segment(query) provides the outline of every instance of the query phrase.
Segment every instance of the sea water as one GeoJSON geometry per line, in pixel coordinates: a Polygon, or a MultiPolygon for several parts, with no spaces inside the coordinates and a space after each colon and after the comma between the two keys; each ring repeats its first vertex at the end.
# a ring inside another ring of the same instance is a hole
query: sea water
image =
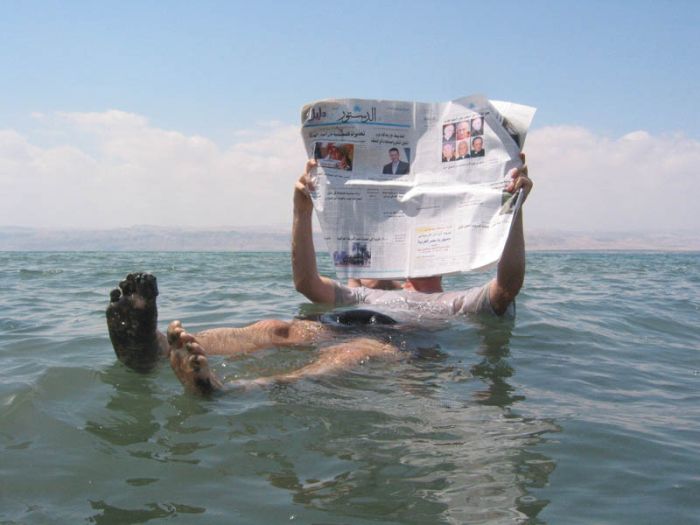
{"type": "MultiPolygon", "coordinates": [[[[0,253],[0,523],[85,523],[328,524],[539,523],[562,524],[692,524],[700,521],[700,253],[530,253],[525,287],[518,298],[516,322],[460,318],[405,334],[411,357],[398,363],[371,361],[340,374],[208,399],[186,394],[167,364],[147,376],[124,368],[114,357],[103,318],[109,292],[129,271],[146,270],[158,276],[160,327],[177,318],[192,332],[211,327],[239,326],[265,318],[291,319],[294,315],[318,311],[293,290],[288,253],[0,253]]],[[[237,359],[211,358],[216,371],[231,381],[293,370],[310,362],[319,350],[313,346],[266,350],[237,359]]],[[[447,290],[481,285],[492,273],[447,278],[447,290]]]]}

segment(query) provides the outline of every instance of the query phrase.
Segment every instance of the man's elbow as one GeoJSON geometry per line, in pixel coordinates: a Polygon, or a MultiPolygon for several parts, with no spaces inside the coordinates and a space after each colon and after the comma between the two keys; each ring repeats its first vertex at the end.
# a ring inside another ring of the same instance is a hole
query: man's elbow
{"type": "Polygon", "coordinates": [[[522,280],[516,283],[510,283],[506,286],[502,288],[501,293],[502,300],[506,305],[506,307],[511,304],[519,293],[523,284],[522,280]]]}
{"type": "Polygon", "coordinates": [[[304,295],[308,298],[310,298],[309,296],[312,292],[313,288],[309,279],[305,278],[298,277],[294,276],[294,283],[296,291],[304,295]]]}
{"type": "Polygon", "coordinates": [[[296,291],[302,294],[309,300],[315,303],[324,303],[329,302],[323,292],[323,287],[321,282],[307,279],[295,279],[294,282],[296,291]]]}
{"type": "Polygon", "coordinates": [[[499,283],[498,281],[494,281],[491,289],[490,298],[491,304],[494,311],[497,315],[503,315],[519,293],[524,282],[521,279],[519,282],[499,283]]]}

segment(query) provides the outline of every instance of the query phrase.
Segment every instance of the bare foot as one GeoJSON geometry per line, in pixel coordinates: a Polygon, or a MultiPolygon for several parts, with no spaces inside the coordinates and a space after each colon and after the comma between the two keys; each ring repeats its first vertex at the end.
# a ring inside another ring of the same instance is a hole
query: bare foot
{"type": "Polygon", "coordinates": [[[180,381],[188,391],[202,395],[210,395],[224,390],[224,385],[209,368],[208,361],[204,350],[193,335],[186,332],[179,321],[172,321],[168,327],[167,338],[170,348],[169,358],[173,370],[180,381]]]}
{"type": "Polygon", "coordinates": [[[113,347],[119,360],[132,369],[143,372],[153,369],[161,358],[167,355],[167,342],[163,334],[157,331],[157,315],[156,298],[158,294],[156,279],[153,275],[145,273],[135,273],[128,275],[110,295],[110,303],[106,311],[108,330],[113,347]]]}

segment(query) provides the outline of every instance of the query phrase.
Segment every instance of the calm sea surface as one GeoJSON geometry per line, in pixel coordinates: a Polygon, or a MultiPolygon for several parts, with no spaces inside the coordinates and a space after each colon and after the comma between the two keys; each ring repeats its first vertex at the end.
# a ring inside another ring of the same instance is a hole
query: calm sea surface
{"type": "MultiPolygon", "coordinates": [[[[533,253],[528,256],[528,272],[515,323],[458,319],[406,336],[408,344],[423,349],[414,358],[397,364],[371,362],[339,375],[207,400],[187,395],[167,365],[149,375],[139,375],[116,363],[103,319],[110,289],[129,271],[148,270],[159,278],[160,327],[177,318],[191,331],[220,326],[238,326],[263,318],[288,319],[311,308],[292,288],[289,255],[281,253],[0,253],[0,523],[105,523],[322,524],[545,523],[554,524],[700,524],[700,254],[630,253],[533,253]]],[[[312,360],[317,348],[274,349],[236,360],[211,359],[219,373],[229,378],[248,378],[296,369],[312,360]]],[[[482,284],[491,273],[448,278],[446,289],[482,284]]]]}

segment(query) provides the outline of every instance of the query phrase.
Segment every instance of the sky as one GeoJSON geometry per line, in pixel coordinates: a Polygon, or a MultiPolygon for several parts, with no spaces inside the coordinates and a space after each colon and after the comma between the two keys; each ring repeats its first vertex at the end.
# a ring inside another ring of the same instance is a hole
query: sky
{"type": "Polygon", "coordinates": [[[442,1],[268,2],[206,1],[3,1],[0,29],[0,226],[67,228],[110,228],[139,225],[202,227],[245,227],[290,224],[292,186],[304,166],[305,154],[299,131],[300,106],[317,99],[345,97],[439,102],[477,93],[538,108],[525,147],[534,187],[525,209],[528,228],[588,231],[657,231],[696,230],[700,223],[695,194],[700,163],[700,36],[700,1],[442,1]]]}

